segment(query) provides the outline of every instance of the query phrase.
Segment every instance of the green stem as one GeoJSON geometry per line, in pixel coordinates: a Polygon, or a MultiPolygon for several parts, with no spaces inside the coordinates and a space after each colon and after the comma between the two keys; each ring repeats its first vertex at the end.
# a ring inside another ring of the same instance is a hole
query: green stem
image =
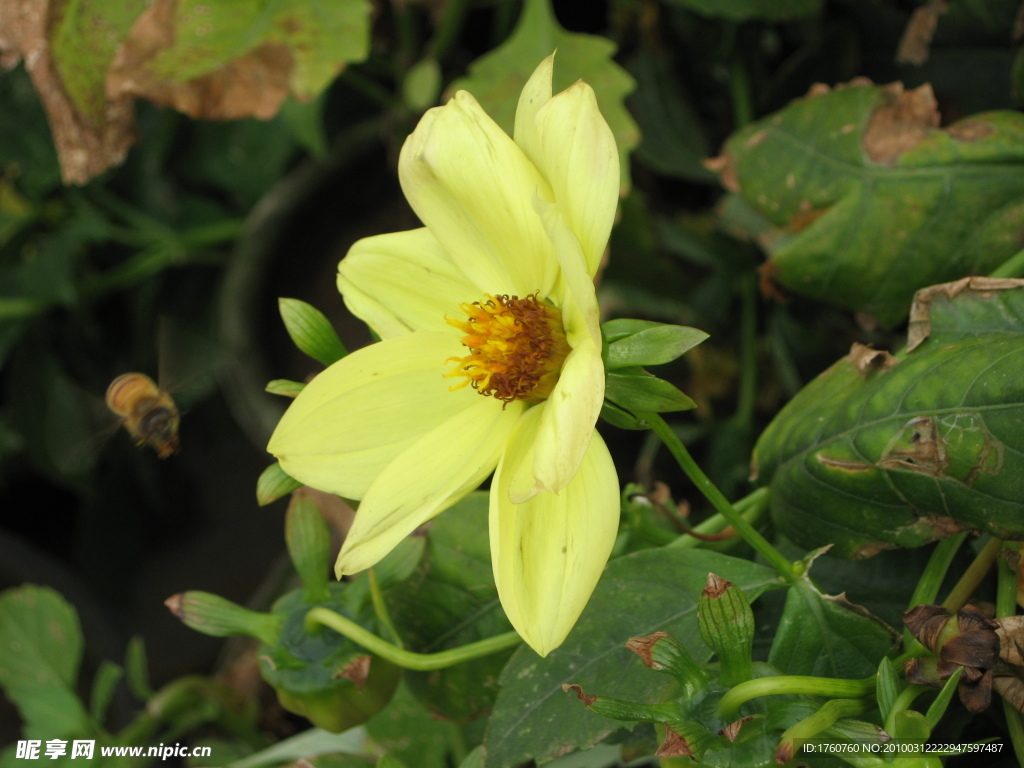
{"type": "Polygon", "coordinates": [[[391,618],[384,600],[375,569],[371,567],[368,572],[371,599],[377,619],[392,643],[401,648],[403,644],[400,636],[391,618]]]}
{"type": "Polygon", "coordinates": [[[637,414],[662,440],[685,473],[716,509],[761,556],[772,565],[783,579],[790,581],[797,577],[799,565],[795,565],[789,561],[749,523],[736,510],[699,467],[686,448],[666,422],[658,414],[652,413],[637,414]]]}
{"type": "MultiPolygon", "coordinates": [[[[762,487],[754,491],[734,504],[734,508],[747,522],[753,526],[760,520],[767,510],[770,499],[770,491],[768,487],[762,487]]],[[[718,533],[729,525],[728,521],[722,514],[715,514],[693,527],[693,531],[700,534],[709,535],[718,533]]],[[[689,534],[684,534],[673,539],[667,546],[674,548],[691,548],[699,546],[703,542],[698,538],[689,534]]]]}
{"type": "Polygon", "coordinates": [[[740,55],[734,54],[730,65],[729,78],[730,95],[732,103],[735,123],[734,129],[739,129],[753,121],[753,111],[749,80],[740,55]]]}
{"type": "Polygon", "coordinates": [[[1017,278],[1024,277],[1024,250],[1021,250],[989,274],[991,278],[1017,278]]]}
{"type": "Polygon", "coordinates": [[[831,727],[841,718],[857,716],[868,710],[869,704],[863,699],[832,699],[825,703],[818,711],[795,724],[786,730],[780,738],[780,744],[791,743],[793,754],[805,742],[831,727]]]}
{"type": "Polygon", "coordinates": [[[875,687],[875,677],[856,680],[817,677],[813,676],[774,676],[748,680],[733,687],[721,699],[718,706],[718,714],[728,720],[734,718],[742,704],[752,699],[767,695],[802,694],[838,698],[859,698],[873,694],[875,687]]]}
{"type": "Polygon", "coordinates": [[[430,52],[435,60],[440,61],[445,57],[458,37],[468,5],[468,0],[448,0],[437,30],[430,46],[430,52]]]}
{"type": "Polygon", "coordinates": [[[742,280],[740,286],[741,302],[741,326],[742,330],[740,382],[737,408],[733,418],[734,422],[748,428],[752,425],[754,413],[757,388],[757,359],[758,355],[757,322],[757,289],[754,276],[750,276],[742,280]]]}
{"type": "Polygon", "coordinates": [[[307,631],[313,631],[317,623],[329,627],[380,657],[403,668],[418,671],[429,671],[445,668],[516,646],[522,641],[516,632],[510,632],[453,649],[430,654],[414,653],[395,646],[370,632],[358,624],[326,608],[318,607],[312,609],[306,614],[305,623],[307,631]]]}
{"type": "MultiPolygon", "coordinates": [[[[952,561],[967,535],[967,531],[955,536],[940,540],[936,545],[920,578],[908,605],[908,609],[924,604],[934,604],[942,584],[952,561]]],[[[926,650],[910,633],[907,629],[904,629],[904,653],[901,659],[919,656],[926,650]]]]}
{"type": "Polygon", "coordinates": [[[996,561],[1001,544],[1000,540],[993,538],[985,546],[961,577],[941,605],[953,614],[965,605],[996,561]]]}

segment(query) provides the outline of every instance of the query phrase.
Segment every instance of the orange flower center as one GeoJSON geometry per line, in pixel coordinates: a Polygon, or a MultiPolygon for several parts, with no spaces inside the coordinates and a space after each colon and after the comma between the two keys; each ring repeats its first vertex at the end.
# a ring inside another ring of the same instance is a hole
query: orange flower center
{"type": "Polygon", "coordinates": [[[538,402],[549,396],[557,380],[562,364],[570,350],[563,331],[560,312],[539,300],[535,294],[522,298],[505,295],[488,295],[484,301],[460,304],[469,319],[463,320],[446,318],[446,322],[464,332],[462,342],[472,353],[464,357],[451,357],[446,362],[456,361],[457,365],[446,374],[445,378],[466,377],[452,387],[453,391],[469,384],[481,394],[492,396],[507,403],[519,400],[538,402]]]}

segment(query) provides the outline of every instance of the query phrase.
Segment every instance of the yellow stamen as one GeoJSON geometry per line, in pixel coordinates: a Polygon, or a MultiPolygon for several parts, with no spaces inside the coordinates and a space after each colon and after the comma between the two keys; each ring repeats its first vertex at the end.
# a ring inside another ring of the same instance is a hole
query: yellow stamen
{"type": "Polygon", "coordinates": [[[445,318],[449,324],[463,331],[462,343],[472,352],[469,356],[448,358],[458,363],[445,377],[465,376],[465,380],[451,386],[453,391],[469,385],[483,395],[490,395],[506,403],[521,400],[538,402],[548,397],[556,382],[564,360],[570,350],[563,331],[560,312],[542,302],[533,294],[522,299],[516,296],[487,294],[485,301],[460,304],[467,315],[467,320],[445,318]]]}

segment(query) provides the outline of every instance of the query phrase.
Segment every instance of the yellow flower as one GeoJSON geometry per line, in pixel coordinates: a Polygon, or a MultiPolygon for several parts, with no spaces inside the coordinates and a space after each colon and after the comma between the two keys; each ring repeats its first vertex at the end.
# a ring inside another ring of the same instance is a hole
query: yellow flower
{"type": "Polygon", "coordinates": [[[317,376],[289,407],[267,447],[289,474],[306,485],[362,501],[335,568],[339,576],[372,567],[409,533],[477,488],[492,472],[489,525],[493,570],[501,602],[516,631],[542,656],[562,644],[598,582],[616,535],[619,513],[618,482],[608,450],[595,428],[605,389],[594,277],[607,242],[617,202],[620,169],[614,139],[589,86],[581,81],[551,97],[553,56],[540,63],[519,97],[513,141],[467,92],[458,92],[446,105],[427,112],[402,148],[398,167],[403,191],[425,227],[357,241],[339,267],[339,288],[350,311],[368,323],[383,340],[349,355],[317,376]]]}

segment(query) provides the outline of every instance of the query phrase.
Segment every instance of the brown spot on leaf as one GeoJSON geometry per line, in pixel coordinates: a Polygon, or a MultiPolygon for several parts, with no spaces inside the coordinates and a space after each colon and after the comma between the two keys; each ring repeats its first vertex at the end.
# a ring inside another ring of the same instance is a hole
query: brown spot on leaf
{"type": "Polygon", "coordinates": [[[767,137],[767,131],[762,130],[756,132],[746,139],[745,144],[746,148],[753,149],[762,143],[767,137]]]}
{"type": "Polygon", "coordinates": [[[770,260],[764,263],[758,268],[759,288],[761,295],[767,299],[773,299],[781,303],[788,302],[789,298],[788,294],[779,282],[777,277],[778,271],[778,266],[775,261],[770,260]]]}
{"type": "Polygon", "coordinates": [[[1024,279],[1004,278],[993,278],[981,276],[971,276],[952,282],[940,284],[921,289],[916,292],[911,306],[908,332],[907,351],[912,352],[931,334],[930,316],[931,304],[935,299],[950,300],[965,292],[977,293],[980,297],[987,298],[1001,291],[1024,288],[1024,279]]]}
{"type": "Polygon", "coordinates": [[[639,656],[645,665],[654,669],[660,669],[661,665],[655,665],[652,656],[652,650],[655,644],[662,639],[670,636],[661,630],[644,637],[634,637],[629,639],[626,645],[626,648],[639,656]]]}
{"type": "Polygon", "coordinates": [[[929,0],[914,11],[905,29],[897,50],[896,62],[920,66],[928,60],[930,46],[936,30],[940,16],[949,10],[949,0],[929,0]]]}
{"type": "Polygon", "coordinates": [[[361,691],[367,680],[369,675],[372,658],[369,654],[362,654],[352,659],[337,675],[337,677],[347,679],[354,683],[357,689],[361,691]]]}
{"type": "Polygon", "coordinates": [[[598,696],[585,694],[581,686],[577,684],[563,684],[562,689],[567,692],[571,691],[588,707],[592,705],[598,698],[598,696]]]}
{"type": "Polygon", "coordinates": [[[709,170],[717,174],[724,188],[731,192],[740,192],[740,185],[738,175],[731,157],[728,152],[723,152],[722,154],[713,158],[708,158],[703,161],[703,165],[709,170]]]}
{"type": "Polygon", "coordinates": [[[162,53],[175,45],[178,0],[158,0],[137,19],[111,66],[107,79],[108,98],[115,99],[126,95],[145,97],[159,104],[172,107],[193,117],[208,119],[236,119],[252,116],[267,120],[274,115],[288,94],[293,59],[287,47],[277,43],[265,43],[213,72],[188,80],[176,81],[161,70],[159,59],[162,53]]]}
{"type": "Polygon", "coordinates": [[[666,736],[656,752],[655,757],[663,759],[674,757],[687,757],[696,760],[696,757],[690,748],[686,739],[674,731],[670,726],[666,725],[666,736]]]}
{"type": "Polygon", "coordinates": [[[899,360],[886,351],[873,349],[869,346],[854,342],[847,356],[863,379],[868,379],[874,374],[883,372],[892,368],[898,364],[899,360]]]}
{"type": "Polygon", "coordinates": [[[866,462],[847,459],[829,457],[821,453],[814,454],[816,459],[823,466],[843,472],[856,473],[872,471],[877,470],[874,465],[866,462]]]}
{"type": "Polygon", "coordinates": [[[953,138],[961,142],[970,143],[986,138],[994,132],[992,125],[984,122],[965,119],[949,127],[947,131],[953,138]]]}
{"type": "Polygon", "coordinates": [[[731,582],[713,573],[709,573],[707,581],[701,596],[706,598],[715,599],[719,599],[729,587],[733,586],[731,582]]]}
{"type": "Polygon", "coordinates": [[[890,441],[877,463],[881,469],[909,471],[941,479],[948,479],[970,487],[981,474],[997,475],[1003,467],[1004,445],[988,429],[980,412],[947,413],[936,416],[920,416],[907,421],[890,441]]]}
{"type": "Polygon", "coordinates": [[[59,20],[59,13],[46,0],[8,0],[0,3],[0,62],[8,69],[22,59],[46,111],[60,163],[62,179],[67,184],[83,184],[97,174],[122,161],[134,139],[134,118],[129,98],[114,99],[100,106],[99,114],[89,115],[85,104],[77,104],[69,95],[52,54],[49,38],[52,26],[59,20]]]}
{"type": "Polygon", "coordinates": [[[884,103],[873,112],[862,140],[862,145],[869,161],[881,165],[894,166],[901,155],[917,146],[931,131],[939,126],[940,118],[935,97],[929,83],[905,92],[902,83],[893,83],[881,89],[884,103]]]}
{"type": "Polygon", "coordinates": [[[812,208],[809,200],[802,200],[797,210],[785,225],[785,229],[790,232],[795,234],[803,231],[809,227],[830,209],[828,207],[812,208]]]}

